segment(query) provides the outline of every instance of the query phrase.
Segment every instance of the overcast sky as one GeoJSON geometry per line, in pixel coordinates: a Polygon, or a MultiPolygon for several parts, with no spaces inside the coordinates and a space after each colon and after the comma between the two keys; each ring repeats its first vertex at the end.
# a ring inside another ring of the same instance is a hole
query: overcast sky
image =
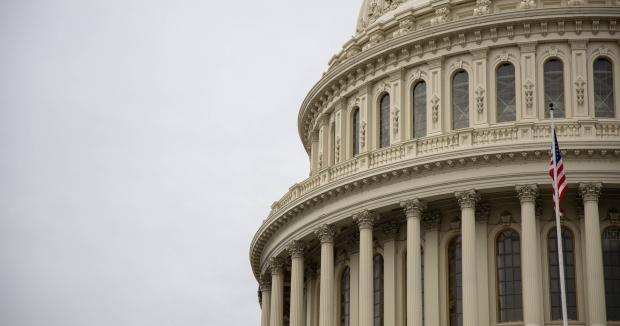
{"type": "Polygon", "coordinates": [[[0,0],[0,325],[13,326],[260,325],[257,285],[251,272],[248,255],[250,241],[273,201],[281,197],[292,184],[308,175],[308,159],[299,140],[296,121],[300,103],[327,66],[328,61],[353,34],[360,0],[267,1],[163,0],[0,0]]]}

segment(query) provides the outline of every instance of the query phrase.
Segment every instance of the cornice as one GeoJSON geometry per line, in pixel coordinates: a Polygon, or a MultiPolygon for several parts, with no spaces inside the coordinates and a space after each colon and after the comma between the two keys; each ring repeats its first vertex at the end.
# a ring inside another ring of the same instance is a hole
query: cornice
{"type": "MultiPolygon", "coordinates": [[[[426,160],[409,160],[383,168],[370,170],[350,177],[329,185],[328,187],[321,187],[290,203],[275,216],[269,217],[256,233],[251,245],[250,258],[255,275],[260,275],[260,257],[264,246],[275,232],[298,215],[320,206],[323,202],[328,201],[365,187],[377,186],[384,182],[391,181],[401,178],[412,178],[431,173],[439,173],[447,169],[470,168],[487,164],[514,164],[515,162],[548,161],[547,143],[543,144],[532,144],[526,148],[503,151],[501,147],[490,148],[486,151],[474,155],[464,156],[456,160],[448,158],[437,158],[426,160]]],[[[566,160],[573,159],[611,159],[620,161],[620,141],[603,146],[599,143],[585,143],[563,142],[563,155],[566,160]]],[[[467,152],[471,153],[471,149],[460,154],[467,152]]]]}
{"type": "MultiPolygon", "coordinates": [[[[435,26],[418,29],[382,42],[366,50],[355,54],[330,68],[308,93],[301,106],[298,117],[298,130],[305,149],[309,154],[310,144],[307,137],[316,115],[331,106],[333,102],[356,91],[360,84],[364,84],[383,77],[395,69],[400,69],[427,61],[426,54],[436,56],[457,54],[461,49],[466,52],[496,46],[513,44],[518,37],[525,36],[522,42],[535,35],[546,39],[550,35],[545,31],[549,22],[557,23],[562,22],[563,34],[573,32],[578,24],[564,24],[568,22],[579,21],[590,21],[596,17],[600,27],[594,27],[589,24],[580,27],[579,33],[597,28],[597,34],[591,37],[604,39],[608,36],[602,26],[608,25],[609,34],[615,33],[615,24],[600,24],[610,20],[615,22],[620,13],[620,7],[580,7],[578,8],[549,8],[497,13],[460,19],[435,26]],[[538,24],[546,24],[543,30],[538,24]],[[390,67],[389,71],[384,68],[390,67]]],[[[562,39],[566,39],[568,35],[564,35],[562,39]]]]}

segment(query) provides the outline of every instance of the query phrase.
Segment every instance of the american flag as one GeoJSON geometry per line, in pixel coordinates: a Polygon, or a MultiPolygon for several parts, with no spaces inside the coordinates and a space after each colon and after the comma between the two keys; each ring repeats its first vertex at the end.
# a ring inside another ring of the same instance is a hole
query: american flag
{"type": "Polygon", "coordinates": [[[568,188],[568,184],[566,181],[566,177],[564,173],[564,167],[562,159],[561,153],[557,139],[556,129],[553,129],[552,142],[553,149],[552,156],[550,160],[549,174],[554,182],[553,192],[554,196],[553,195],[554,201],[556,197],[555,195],[556,189],[555,187],[556,183],[554,178],[557,173],[557,189],[559,189],[559,199],[558,204],[560,204],[566,193],[568,188]],[[554,174],[554,168],[558,172],[554,174]]]}

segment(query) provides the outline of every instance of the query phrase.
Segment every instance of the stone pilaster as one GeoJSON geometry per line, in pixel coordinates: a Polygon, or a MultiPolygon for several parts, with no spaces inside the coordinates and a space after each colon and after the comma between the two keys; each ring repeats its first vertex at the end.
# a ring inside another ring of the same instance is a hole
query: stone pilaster
{"type": "Polygon", "coordinates": [[[456,192],[455,195],[461,208],[461,227],[462,249],[462,270],[463,292],[463,326],[478,326],[478,307],[476,261],[476,235],[475,206],[480,197],[475,190],[468,190],[466,191],[456,192]]]}
{"type": "Polygon", "coordinates": [[[367,210],[364,210],[354,215],[353,219],[358,225],[360,233],[360,247],[359,270],[359,326],[373,326],[373,235],[373,228],[378,216],[367,210]]]}
{"type": "Polygon", "coordinates": [[[426,208],[426,204],[416,198],[403,202],[400,204],[404,211],[407,219],[407,290],[407,326],[422,326],[422,293],[421,246],[421,221],[422,213],[426,208]]]}
{"type": "Polygon", "coordinates": [[[334,297],[333,293],[334,289],[334,240],[336,233],[335,226],[326,224],[327,225],[322,225],[315,230],[315,234],[319,239],[321,243],[321,256],[320,279],[320,292],[319,315],[319,326],[333,326],[332,324],[334,320],[334,297]]]}
{"type": "Polygon", "coordinates": [[[304,302],[303,298],[304,290],[303,292],[304,270],[304,244],[300,241],[294,240],[288,245],[288,250],[291,256],[292,265],[291,266],[291,277],[290,312],[290,326],[304,326],[304,302]]]}
{"type": "Polygon", "coordinates": [[[272,280],[271,279],[272,291],[270,317],[270,326],[284,326],[283,318],[284,292],[283,261],[279,258],[272,258],[270,264],[272,280]]]}
{"type": "Polygon", "coordinates": [[[588,304],[587,308],[589,321],[589,325],[596,326],[602,326],[606,325],[606,315],[605,292],[602,250],[599,208],[598,203],[602,188],[602,183],[583,183],[579,185],[579,191],[583,200],[584,208],[585,244],[586,250],[585,254],[586,282],[588,304]]]}
{"type": "Polygon", "coordinates": [[[383,226],[382,230],[386,237],[383,246],[384,268],[384,325],[396,325],[396,320],[397,314],[396,310],[397,304],[397,250],[396,239],[398,232],[398,224],[392,222],[383,226]]]}
{"type": "Polygon", "coordinates": [[[430,211],[425,214],[423,218],[423,224],[425,229],[424,236],[425,240],[424,255],[424,317],[426,325],[440,325],[440,303],[439,299],[440,287],[439,256],[439,229],[441,221],[441,216],[439,212],[435,211],[430,211]]]}
{"type": "Polygon", "coordinates": [[[537,232],[535,203],[539,192],[536,184],[530,185],[517,185],[515,189],[521,204],[521,247],[523,298],[523,311],[524,325],[529,326],[537,326],[542,325],[544,321],[542,313],[542,282],[540,276],[540,256],[537,232]]]}

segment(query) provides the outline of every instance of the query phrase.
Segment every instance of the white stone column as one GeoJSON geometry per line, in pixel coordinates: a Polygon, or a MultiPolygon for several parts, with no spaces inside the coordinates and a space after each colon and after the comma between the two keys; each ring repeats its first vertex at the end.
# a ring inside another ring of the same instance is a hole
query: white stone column
{"type": "Polygon", "coordinates": [[[306,284],[306,308],[305,312],[306,316],[306,326],[313,326],[317,325],[315,315],[314,317],[315,303],[314,305],[315,300],[314,296],[316,295],[315,291],[316,271],[317,271],[316,266],[312,265],[308,267],[308,269],[305,274],[307,279],[306,284]]]}
{"type": "Polygon", "coordinates": [[[421,217],[422,213],[426,208],[426,204],[416,198],[403,202],[400,204],[404,211],[407,219],[407,264],[406,268],[407,288],[407,305],[406,309],[407,313],[407,326],[422,326],[422,295],[421,244],[421,217]]]}
{"type": "Polygon", "coordinates": [[[365,210],[354,215],[353,219],[358,225],[360,233],[360,247],[359,270],[359,326],[373,326],[373,314],[374,308],[373,303],[373,230],[374,224],[377,218],[374,214],[367,210],[365,210]]]}
{"type": "Polygon", "coordinates": [[[440,303],[439,299],[440,287],[439,256],[439,230],[441,218],[438,212],[429,212],[425,217],[424,221],[425,231],[424,235],[425,239],[424,256],[424,315],[425,325],[433,326],[434,325],[440,325],[440,303]]]}
{"type": "Polygon", "coordinates": [[[476,223],[475,218],[475,206],[480,197],[475,190],[468,190],[455,193],[455,195],[461,208],[462,264],[463,298],[463,326],[478,326],[478,304],[477,287],[476,244],[475,227],[476,223]]]}
{"type": "Polygon", "coordinates": [[[385,241],[383,244],[384,270],[384,326],[396,326],[396,313],[397,291],[397,287],[396,283],[397,279],[397,254],[396,239],[398,231],[398,224],[394,223],[390,223],[384,226],[383,231],[386,236],[385,241]]]}
{"type": "Polygon", "coordinates": [[[290,304],[290,326],[304,326],[304,305],[303,292],[304,270],[304,244],[298,240],[294,240],[288,245],[288,250],[291,256],[291,281],[290,304]]]}
{"type": "Polygon", "coordinates": [[[604,275],[599,211],[598,202],[602,188],[602,183],[581,183],[578,188],[583,199],[584,207],[585,243],[585,255],[586,279],[588,306],[587,307],[589,321],[588,325],[597,326],[603,326],[607,324],[606,319],[606,309],[605,296],[604,275]]]}
{"type": "Polygon", "coordinates": [[[270,266],[272,278],[271,282],[272,286],[272,291],[270,315],[270,326],[283,326],[283,319],[284,289],[283,266],[283,261],[278,258],[272,258],[271,261],[271,266],[270,266]]]}
{"type": "Polygon", "coordinates": [[[531,185],[520,185],[516,186],[516,191],[521,203],[521,246],[523,301],[523,317],[525,326],[537,326],[542,325],[544,321],[542,313],[542,284],[540,274],[540,253],[537,240],[538,236],[536,223],[535,202],[539,192],[536,184],[531,185]]]}
{"type": "Polygon", "coordinates": [[[270,326],[270,312],[271,306],[270,308],[271,298],[271,282],[268,280],[261,280],[260,284],[261,294],[262,299],[261,302],[261,326],[270,326]]]}
{"type": "Polygon", "coordinates": [[[334,225],[322,225],[314,231],[319,239],[321,243],[321,255],[320,278],[320,292],[319,315],[319,326],[332,326],[334,318],[334,276],[334,240],[336,232],[334,225]]]}

